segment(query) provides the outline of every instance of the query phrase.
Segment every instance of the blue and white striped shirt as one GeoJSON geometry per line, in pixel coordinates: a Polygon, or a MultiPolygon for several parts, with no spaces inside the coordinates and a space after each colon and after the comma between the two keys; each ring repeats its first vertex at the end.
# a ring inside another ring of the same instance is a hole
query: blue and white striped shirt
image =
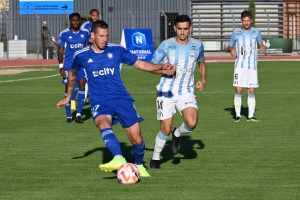
{"type": "Polygon", "coordinates": [[[232,33],[231,38],[229,42],[229,46],[234,47],[234,45],[237,51],[237,57],[235,63],[235,67],[238,67],[251,70],[257,70],[258,58],[257,44],[258,42],[262,42],[262,38],[261,34],[259,30],[255,28],[251,28],[249,31],[245,31],[240,28],[232,33]]]}
{"type": "Polygon", "coordinates": [[[176,75],[172,76],[168,76],[164,74],[162,74],[159,84],[156,87],[158,92],[158,96],[172,97],[174,96],[183,95],[187,93],[194,93],[194,71],[197,64],[198,63],[204,60],[204,49],[203,45],[201,41],[190,38],[188,43],[185,45],[181,45],[177,43],[175,37],[173,37],[162,42],[156,50],[153,57],[152,62],[157,64],[160,63],[164,63],[168,62],[173,65],[176,69],[176,75]]]}

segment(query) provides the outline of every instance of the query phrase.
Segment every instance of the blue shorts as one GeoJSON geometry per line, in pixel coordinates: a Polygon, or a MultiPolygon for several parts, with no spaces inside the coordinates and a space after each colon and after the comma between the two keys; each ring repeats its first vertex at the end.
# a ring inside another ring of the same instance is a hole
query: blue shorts
{"type": "Polygon", "coordinates": [[[101,115],[110,115],[114,118],[112,123],[113,125],[119,122],[124,128],[129,127],[135,124],[135,123],[143,121],[143,118],[139,116],[136,109],[134,105],[134,101],[133,100],[125,99],[121,99],[117,100],[112,100],[105,102],[96,102],[92,104],[92,108],[91,109],[94,122],[96,118],[101,115]]]}
{"type": "MultiPolygon", "coordinates": [[[[81,80],[86,80],[86,74],[84,68],[80,68],[80,69],[77,74],[76,80],[78,81],[81,80]]],[[[62,84],[67,84],[67,80],[69,72],[70,69],[63,68],[65,69],[65,76],[63,77],[62,84]]]]}

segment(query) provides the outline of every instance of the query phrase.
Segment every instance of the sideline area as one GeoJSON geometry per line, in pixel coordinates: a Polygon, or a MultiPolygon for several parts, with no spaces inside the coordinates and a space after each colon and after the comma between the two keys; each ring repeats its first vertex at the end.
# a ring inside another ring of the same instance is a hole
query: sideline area
{"type": "MultiPolygon", "coordinates": [[[[54,59],[48,60],[41,59],[41,60],[34,59],[30,58],[32,59],[23,59],[7,60],[1,59],[0,62],[0,70],[4,68],[6,69],[9,68],[23,67],[34,66],[38,67],[47,66],[58,66],[58,60],[54,59]]],[[[231,53],[221,52],[205,52],[205,58],[206,62],[233,62],[236,60],[229,54],[231,53]]],[[[259,55],[259,61],[300,61],[300,57],[298,53],[294,52],[289,55],[259,55]]]]}

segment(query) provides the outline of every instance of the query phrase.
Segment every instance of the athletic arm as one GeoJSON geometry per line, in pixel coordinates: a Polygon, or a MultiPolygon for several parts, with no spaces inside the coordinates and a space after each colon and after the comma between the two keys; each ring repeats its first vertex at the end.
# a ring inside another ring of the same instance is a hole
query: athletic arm
{"type": "Polygon", "coordinates": [[[237,51],[235,47],[236,39],[236,37],[235,32],[233,32],[230,39],[228,47],[227,46],[227,51],[231,53],[231,55],[236,57],[237,55],[237,51]]]}
{"type": "Polygon", "coordinates": [[[196,87],[199,91],[203,91],[205,89],[207,77],[207,69],[206,64],[204,59],[203,61],[202,61],[198,63],[199,67],[199,71],[201,79],[202,80],[200,80],[196,83],[196,87]]]}
{"type": "Polygon", "coordinates": [[[264,42],[259,42],[258,44],[261,51],[264,52],[266,51],[266,48],[264,44],[262,43],[264,42]]]}
{"type": "Polygon", "coordinates": [[[165,74],[170,76],[175,74],[176,70],[176,68],[172,66],[170,70],[160,70],[152,71],[149,73],[156,74],[165,74]]]}
{"type": "Polygon", "coordinates": [[[58,55],[58,60],[60,72],[61,76],[65,76],[65,71],[63,67],[63,62],[64,52],[64,48],[65,50],[64,46],[59,46],[58,49],[57,53],[58,55]]]}
{"type": "Polygon", "coordinates": [[[56,104],[57,108],[59,108],[63,106],[64,105],[65,105],[71,100],[74,89],[75,83],[76,82],[77,70],[71,68],[69,72],[68,79],[67,96],[65,98],[61,100],[56,104]]]}
{"type": "Polygon", "coordinates": [[[231,53],[232,56],[237,56],[237,52],[235,47],[231,46],[228,46],[227,51],[231,53]]]}
{"type": "Polygon", "coordinates": [[[162,65],[160,64],[155,64],[150,62],[146,62],[141,60],[137,60],[134,64],[133,66],[138,69],[144,71],[151,72],[161,70],[161,71],[165,70],[169,71],[173,68],[171,64],[170,63],[166,63],[162,65]]]}

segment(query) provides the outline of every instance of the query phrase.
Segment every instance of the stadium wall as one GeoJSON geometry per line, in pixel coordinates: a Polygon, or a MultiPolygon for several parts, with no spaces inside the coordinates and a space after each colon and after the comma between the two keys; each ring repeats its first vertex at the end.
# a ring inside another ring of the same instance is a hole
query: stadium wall
{"type": "MultiPolygon", "coordinates": [[[[164,27],[161,27],[161,24],[163,13],[167,13],[190,14],[190,0],[118,0],[74,0],[74,12],[78,12],[83,16],[88,16],[91,9],[97,8],[100,12],[100,16],[110,25],[110,42],[120,43],[122,31],[125,28],[152,28],[153,40],[156,47],[164,37],[160,36],[165,33],[164,27]]],[[[15,34],[20,39],[26,39],[28,44],[27,47],[28,53],[35,53],[40,39],[40,32],[43,21],[47,21],[50,32],[56,39],[59,35],[60,31],[67,27],[68,14],[41,14],[37,15],[33,14],[27,15],[23,15],[19,14],[19,0],[11,0],[9,6],[9,11],[5,13],[4,21],[8,25],[4,25],[9,39],[13,39],[15,34]]]]}

